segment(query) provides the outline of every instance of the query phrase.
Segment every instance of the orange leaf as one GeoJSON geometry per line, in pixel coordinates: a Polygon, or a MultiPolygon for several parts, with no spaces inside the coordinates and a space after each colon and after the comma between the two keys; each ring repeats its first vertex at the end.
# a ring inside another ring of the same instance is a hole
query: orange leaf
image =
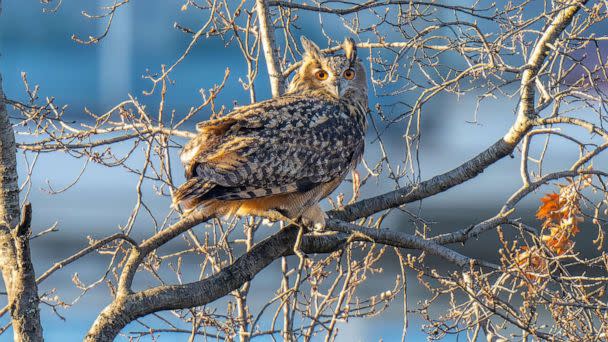
{"type": "MultiPolygon", "coordinates": [[[[539,219],[553,219],[556,215],[555,212],[560,209],[559,196],[557,193],[551,193],[540,199],[543,204],[539,208],[535,216],[539,219]]],[[[557,217],[559,217],[559,214],[557,214],[557,217]]]]}

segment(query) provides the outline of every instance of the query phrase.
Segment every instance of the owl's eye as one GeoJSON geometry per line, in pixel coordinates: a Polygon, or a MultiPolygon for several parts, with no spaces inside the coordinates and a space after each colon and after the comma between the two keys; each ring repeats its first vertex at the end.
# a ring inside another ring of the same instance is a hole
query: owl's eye
{"type": "Polygon", "coordinates": [[[343,77],[348,80],[352,80],[355,76],[355,71],[352,69],[348,69],[343,72],[343,77]]]}
{"type": "Polygon", "coordinates": [[[327,72],[323,70],[320,70],[315,73],[315,76],[317,79],[322,81],[327,79],[328,78],[328,74],[327,72]]]}

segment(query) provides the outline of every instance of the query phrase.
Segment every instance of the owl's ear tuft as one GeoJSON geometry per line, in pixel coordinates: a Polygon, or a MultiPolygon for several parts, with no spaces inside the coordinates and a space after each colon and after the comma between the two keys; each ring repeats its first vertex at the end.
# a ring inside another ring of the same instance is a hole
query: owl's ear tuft
{"type": "Polygon", "coordinates": [[[300,40],[301,40],[302,47],[304,48],[305,56],[308,56],[309,58],[320,59],[322,58],[323,54],[318,46],[313,42],[304,36],[301,36],[300,40]]]}
{"type": "Polygon", "coordinates": [[[357,57],[357,48],[355,42],[352,38],[348,37],[347,37],[342,44],[342,48],[345,53],[345,55],[351,62],[351,63],[355,61],[357,57]]]}

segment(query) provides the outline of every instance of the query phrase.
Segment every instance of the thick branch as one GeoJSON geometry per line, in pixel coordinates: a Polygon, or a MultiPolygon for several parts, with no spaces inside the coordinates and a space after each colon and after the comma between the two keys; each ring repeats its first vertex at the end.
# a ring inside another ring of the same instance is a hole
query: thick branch
{"type": "MultiPolygon", "coordinates": [[[[86,341],[112,341],[122,328],[135,319],[157,311],[179,309],[204,305],[223,297],[252,279],[258,273],[279,257],[294,254],[293,248],[298,232],[298,227],[290,226],[255,245],[251,250],[239,258],[235,262],[218,273],[203,280],[181,285],[160,286],[135,293],[121,295],[101,313],[89,331],[86,341]]],[[[330,253],[340,248],[346,243],[356,241],[367,241],[380,243],[396,247],[420,250],[440,257],[464,268],[472,263],[492,267],[496,267],[490,264],[471,259],[436,243],[412,235],[386,230],[377,230],[358,226],[332,219],[329,223],[330,228],[342,232],[338,234],[304,237],[301,248],[304,253],[330,253]]]]}
{"type": "Polygon", "coordinates": [[[21,222],[12,232],[15,248],[15,257],[14,264],[9,266],[12,270],[12,289],[8,290],[9,294],[9,307],[12,317],[12,323],[15,341],[42,341],[42,328],[40,320],[39,302],[38,291],[35,274],[31,258],[29,244],[31,232],[30,226],[31,220],[31,205],[26,203],[23,210],[21,222]]]}
{"type": "Polygon", "coordinates": [[[281,71],[278,54],[275,42],[274,31],[274,27],[270,15],[268,6],[265,0],[256,0],[256,10],[258,17],[258,22],[260,31],[260,35],[270,81],[272,94],[275,97],[282,95],[285,88],[285,80],[281,71]]]}
{"type": "MultiPolygon", "coordinates": [[[[45,280],[57,271],[76,261],[101,247],[110,243],[116,240],[123,240],[128,242],[134,246],[138,245],[128,236],[121,233],[117,233],[96,242],[87,247],[84,248],[72,255],[56,263],[45,272],[36,279],[36,283],[39,284],[45,280]]],[[[0,310],[0,318],[10,309],[8,305],[1,309],[0,310]]]]}
{"type": "Polygon", "coordinates": [[[274,260],[287,253],[296,239],[298,228],[290,226],[259,243],[229,266],[225,268],[219,273],[201,281],[182,285],[164,286],[157,287],[133,294],[119,296],[114,302],[104,309],[92,326],[85,340],[90,341],[112,341],[122,328],[135,319],[157,311],[184,308],[204,305],[228,294],[250,280],[274,260]]]}
{"type": "MultiPolygon", "coordinates": [[[[509,143],[502,138],[487,149],[468,161],[456,168],[450,171],[432,178],[426,181],[395,190],[385,194],[362,200],[350,205],[345,206],[343,209],[330,212],[330,216],[344,221],[352,221],[364,217],[372,215],[380,211],[401,206],[401,205],[423,199],[445,191],[455,186],[474,178],[495,162],[512,153],[517,144],[515,143],[509,143]]],[[[524,136],[523,135],[516,140],[517,143],[524,136]]]]}
{"type": "Polygon", "coordinates": [[[571,22],[573,17],[578,11],[587,1],[580,1],[574,0],[571,5],[567,6],[559,11],[535,45],[528,59],[527,66],[523,73],[521,82],[520,93],[521,94],[518,113],[516,122],[511,128],[505,137],[510,142],[519,141],[524,133],[529,129],[531,120],[533,120],[536,114],[534,108],[535,89],[534,86],[537,75],[552,46],[564,30],[571,22]]]}
{"type": "Polygon", "coordinates": [[[129,257],[121,274],[118,286],[118,290],[120,294],[126,294],[131,292],[131,285],[138,267],[146,256],[151,252],[182,233],[201,223],[208,221],[211,217],[202,211],[194,211],[184,216],[180,220],[171,226],[161,231],[142,243],[138,246],[133,246],[129,254],[129,257]]]}
{"type": "Polygon", "coordinates": [[[29,245],[30,220],[31,208],[27,204],[23,220],[20,225],[19,216],[19,192],[17,174],[16,151],[14,132],[7,113],[1,84],[2,80],[0,75],[0,266],[8,297],[8,301],[11,313],[15,341],[42,341],[42,327],[40,322],[39,301],[34,271],[30,256],[29,245]]]}

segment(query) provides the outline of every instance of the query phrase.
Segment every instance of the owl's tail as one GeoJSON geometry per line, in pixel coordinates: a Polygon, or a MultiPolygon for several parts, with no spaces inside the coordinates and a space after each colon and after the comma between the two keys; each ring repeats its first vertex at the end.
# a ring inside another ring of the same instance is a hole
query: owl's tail
{"type": "Polygon", "coordinates": [[[172,205],[175,209],[180,204],[184,209],[188,210],[193,208],[200,204],[203,200],[203,196],[216,186],[214,184],[210,183],[203,180],[195,177],[188,180],[177,189],[173,194],[172,205]]]}

